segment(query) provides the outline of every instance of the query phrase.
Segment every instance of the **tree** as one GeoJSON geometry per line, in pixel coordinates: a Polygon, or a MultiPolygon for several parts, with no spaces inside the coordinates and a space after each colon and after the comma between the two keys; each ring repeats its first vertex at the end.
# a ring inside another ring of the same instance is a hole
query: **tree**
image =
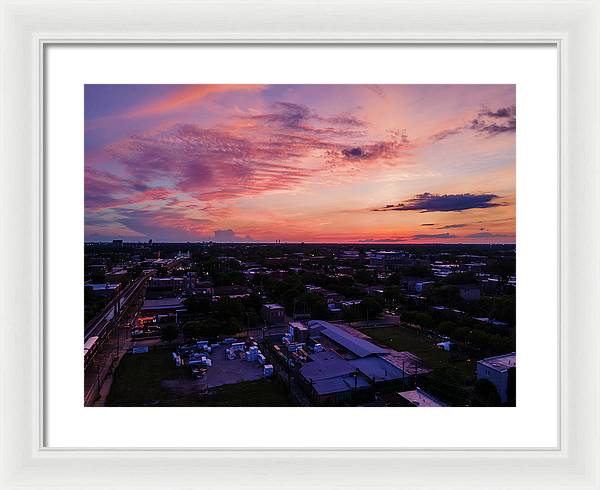
{"type": "Polygon", "coordinates": [[[205,295],[195,294],[183,301],[187,308],[188,312],[194,314],[208,314],[212,307],[212,302],[210,298],[205,295]]]}
{"type": "Polygon", "coordinates": [[[516,367],[511,367],[508,371],[507,394],[507,405],[512,406],[516,406],[516,367]]]}
{"type": "Polygon", "coordinates": [[[397,285],[393,285],[385,288],[384,291],[383,296],[387,304],[393,306],[399,303],[402,296],[402,289],[397,285]]]}
{"type": "Polygon", "coordinates": [[[357,306],[353,305],[348,307],[344,307],[342,310],[342,317],[348,324],[352,324],[352,322],[356,321],[361,317],[360,312],[357,306]]]}
{"type": "Polygon", "coordinates": [[[457,326],[458,325],[454,322],[450,321],[443,321],[438,324],[438,326],[437,330],[441,333],[446,335],[450,335],[456,330],[457,326]]]}
{"type": "Polygon", "coordinates": [[[360,269],[355,271],[354,276],[354,280],[358,283],[371,285],[376,283],[376,279],[374,274],[371,270],[360,269]]]}
{"type": "Polygon", "coordinates": [[[217,320],[212,318],[208,318],[199,322],[199,337],[205,338],[206,337],[213,338],[226,333],[236,333],[237,330],[233,331],[224,331],[228,329],[223,328],[223,324],[217,320]]]}
{"type": "Polygon", "coordinates": [[[468,327],[462,326],[455,330],[454,337],[458,340],[462,341],[466,341],[468,338],[470,334],[470,330],[468,327]]]}
{"type": "Polygon", "coordinates": [[[177,328],[175,324],[171,323],[162,327],[161,332],[161,340],[166,341],[170,343],[177,338],[178,334],[177,328]]]}
{"type": "Polygon", "coordinates": [[[375,296],[366,296],[360,304],[359,309],[363,317],[366,318],[373,319],[380,315],[383,309],[383,301],[375,296]]]}
{"type": "Polygon", "coordinates": [[[434,328],[435,323],[432,317],[429,313],[425,312],[415,311],[407,311],[402,314],[402,320],[408,323],[422,327],[428,329],[434,328]]]}
{"type": "Polygon", "coordinates": [[[460,272],[458,273],[452,273],[448,275],[445,279],[444,283],[451,285],[461,285],[474,283],[478,280],[474,273],[470,272],[460,272]]]}
{"type": "Polygon", "coordinates": [[[307,310],[312,319],[327,319],[329,311],[325,300],[318,294],[309,292],[305,292],[298,297],[296,303],[296,313],[307,310]]]}
{"type": "Polygon", "coordinates": [[[474,393],[477,403],[484,406],[501,406],[500,397],[495,386],[487,379],[479,379],[475,384],[474,393]]]}
{"type": "Polygon", "coordinates": [[[182,328],[183,333],[186,338],[196,338],[200,336],[201,321],[189,321],[184,324],[182,328]]]}
{"type": "Polygon", "coordinates": [[[412,266],[404,268],[402,272],[404,276],[426,278],[433,277],[433,273],[430,267],[424,266],[412,266]]]}
{"type": "Polygon", "coordinates": [[[214,306],[215,308],[215,315],[217,319],[223,322],[231,318],[235,318],[240,322],[245,322],[246,318],[243,305],[242,300],[225,296],[219,299],[214,306]]]}

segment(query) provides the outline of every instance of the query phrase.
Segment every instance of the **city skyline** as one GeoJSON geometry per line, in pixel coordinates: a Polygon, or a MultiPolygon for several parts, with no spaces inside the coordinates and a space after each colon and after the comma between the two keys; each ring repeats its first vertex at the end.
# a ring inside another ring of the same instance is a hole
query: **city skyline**
{"type": "Polygon", "coordinates": [[[232,242],[383,243],[515,243],[515,85],[85,85],[85,241],[108,241],[112,240],[170,242],[205,241],[232,242]]]}

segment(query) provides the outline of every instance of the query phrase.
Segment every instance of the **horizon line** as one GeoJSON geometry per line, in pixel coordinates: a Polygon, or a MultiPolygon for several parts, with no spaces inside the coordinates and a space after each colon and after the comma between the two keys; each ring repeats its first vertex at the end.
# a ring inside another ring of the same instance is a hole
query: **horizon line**
{"type": "MultiPolygon", "coordinates": [[[[153,241],[151,245],[162,244],[190,244],[194,245],[199,244],[234,245],[300,245],[304,244],[319,245],[411,245],[501,245],[516,245],[516,242],[500,242],[494,243],[480,242],[482,243],[474,242],[375,242],[314,242],[310,241],[296,242],[262,242],[258,241],[248,242],[227,242],[205,241],[153,241]]],[[[84,241],[84,245],[93,244],[112,244],[113,240],[106,241],[100,240],[93,240],[89,241],[84,241]]],[[[114,239],[130,244],[144,244],[148,245],[149,241],[130,241],[123,239],[114,239]]]]}

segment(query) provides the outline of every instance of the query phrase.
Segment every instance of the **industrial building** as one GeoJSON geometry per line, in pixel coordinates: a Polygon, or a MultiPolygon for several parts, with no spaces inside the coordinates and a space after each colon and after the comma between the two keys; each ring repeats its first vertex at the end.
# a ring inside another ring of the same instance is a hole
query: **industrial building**
{"type": "Polygon", "coordinates": [[[161,299],[145,299],[140,312],[141,316],[147,316],[168,315],[173,316],[177,321],[177,315],[187,311],[185,306],[180,298],[165,298],[161,299]]]}
{"type": "Polygon", "coordinates": [[[297,321],[290,324],[290,332],[287,336],[297,342],[302,342],[301,352],[309,351],[298,369],[300,382],[314,403],[321,405],[337,405],[341,403],[348,402],[354,398],[366,397],[373,394],[375,389],[383,389],[388,385],[393,385],[414,383],[417,376],[431,372],[419,358],[408,352],[401,352],[378,346],[357,331],[319,320],[314,320],[305,325],[297,321]]]}
{"type": "Polygon", "coordinates": [[[516,368],[516,353],[514,352],[508,354],[485,358],[477,362],[477,379],[485,379],[489,381],[496,387],[501,403],[506,403],[509,398],[509,390],[515,388],[510,386],[511,382],[514,382],[514,375],[516,368]]]}

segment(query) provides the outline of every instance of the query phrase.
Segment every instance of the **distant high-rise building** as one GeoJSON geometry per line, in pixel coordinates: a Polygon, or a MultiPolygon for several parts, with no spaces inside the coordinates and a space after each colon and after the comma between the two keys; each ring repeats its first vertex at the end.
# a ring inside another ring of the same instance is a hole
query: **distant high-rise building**
{"type": "Polygon", "coordinates": [[[123,240],[121,239],[116,239],[112,241],[112,245],[118,247],[122,247],[123,245],[123,240]]]}

